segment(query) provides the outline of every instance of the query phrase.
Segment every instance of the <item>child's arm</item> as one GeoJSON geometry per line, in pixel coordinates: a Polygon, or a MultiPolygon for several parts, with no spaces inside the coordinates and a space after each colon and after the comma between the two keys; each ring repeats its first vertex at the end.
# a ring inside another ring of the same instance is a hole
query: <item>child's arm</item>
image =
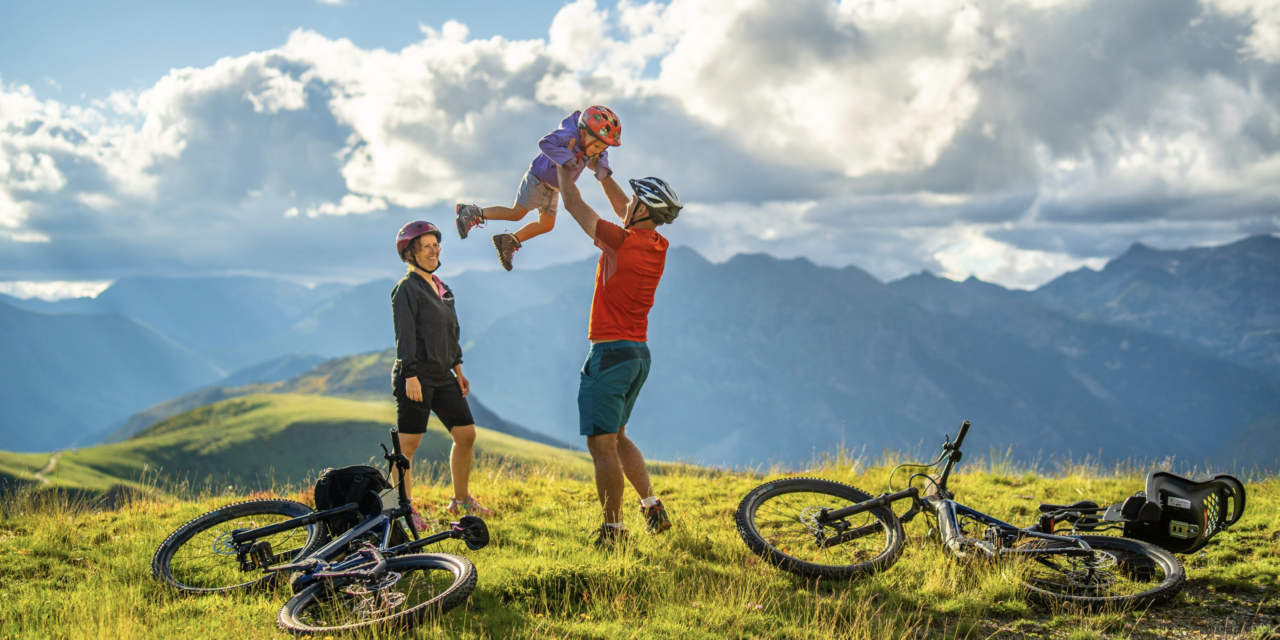
{"type": "Polygon", "coordinates": [[[609,165],[608,156],[608,151],[604,150],[599,154],[591,167],[594,171],[597,180],[602,181],[611,176],[613,173],[609,165]]]}
{"type": "Polygon", "coordinates": [[[573,180],[568,168],[563,165],[557,165],[557,173],[561,188],[561,197],[565,208],[589,237],[595,240],[597,222],[601,220],[594,210],[586,204],[573,180]]]}
{"type": "Polygon", "coordinates": [[[541,152],[558,165],[562,166],[575,160],[577,156],[572,147],[576,146],[577,132],[576,128],[569,129],[563,126],[545,136],[538,142],[541,152]]]}

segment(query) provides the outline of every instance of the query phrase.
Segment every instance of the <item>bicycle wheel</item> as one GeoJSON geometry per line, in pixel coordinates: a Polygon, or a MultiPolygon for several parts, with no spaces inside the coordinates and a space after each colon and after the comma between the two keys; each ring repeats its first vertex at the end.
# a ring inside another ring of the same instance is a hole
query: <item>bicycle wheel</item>
{"type": "MultiPolygon", "coordinates": [[[[229,505],[202,515],[188,522],[171,534],[158,548],[153,558],[151,569],[152,575],[169,585],[186,593],[205,594],[266,585],[276,577],[276,573],[264,574],[256,570],[245,571],[240,566],[236,550],[230,538],[233,531],[253,529],[313,513],[312,509],[300,503],[275,499],[246,501],[229,505]]],[[[328,540],[321,524],[312,524],[259,538],[268,542],[280,563],[293,562],[310,555],[328,540]]]]}
{"type": "MultiPolygon", "coordinates": [[[[1021,564],[1020,579],[1033,597],[1045,603],[1061,602],[1070,603],[1091,610],[1109,607],[1146,607],[1163,603],[1176,595],[1185,583],[1185,572],[1180,560],[1164,549],[1138,540],[1100,535],[1081,535],[1076,537],[1086,542],[1095,552],[1092,557],[1076,556],[1027,556],[1021,564]]],[[[1019,549],[1039,548],[1048,549],[1070,547],[1070,543],[1029,538],[1018,544],[1019,549]]]]}
{"type": "Polygon", "coordinates": [[[872,496],[854,487],[826,480],[799,478],[766,483],[751,491],[741,502],[736,515],[739,533],[751,551],[782,569],[806,578],[849,579],[888,569],[901,553],[904,537],[901,523],[889,507],[882,507],[837,521],[823,523],[817,518],[823,510],[831,511],[870,500],[872,496]]]}
{"type": "MultiPolygon", "coordinates": [[[[430,617],[440,615],[462,604],[476,587],[477,575],[474,566],[465,558],[450,554],[414,554],[387,559],[387,573],[378,581],[342,578],[322,580],[303,589],[282,607],[277,622],[279,628],[298,634],[314,635],[345,632],[372,626],[385,626],[406,629],[430,617]]],[[[356,569],[370,569],[371,563],[356,569]]]]}

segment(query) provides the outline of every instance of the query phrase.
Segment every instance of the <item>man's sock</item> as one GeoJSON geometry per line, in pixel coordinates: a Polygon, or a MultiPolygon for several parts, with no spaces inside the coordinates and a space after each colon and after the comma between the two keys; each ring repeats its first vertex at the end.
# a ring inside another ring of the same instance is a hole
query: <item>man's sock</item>
{"type": "Polygon", "coordinates": [[[646,508],[651,507],[658,503],[658,499],[656,495],[640,500],[642,507],[646,508]]]}

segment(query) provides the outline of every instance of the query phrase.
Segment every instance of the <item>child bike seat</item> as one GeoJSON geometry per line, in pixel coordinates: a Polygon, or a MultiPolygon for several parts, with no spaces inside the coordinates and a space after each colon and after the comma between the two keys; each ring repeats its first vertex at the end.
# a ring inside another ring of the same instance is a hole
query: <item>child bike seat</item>
{"type": "Polygon", "coordinates": [[[1124,523],[1124,535],[1163,547],[1175,553],[1190,553],[1200,549],[1214,536],[1239,520],[1245,509],[1245,492],[1243,484],[1236,478],[1227,474],[1218,474],[1203,482],[1196,482],[1168,472],[1159,471],[1148,474],[1145,490],[1108,509],[1103,520],[1124,523]]]}

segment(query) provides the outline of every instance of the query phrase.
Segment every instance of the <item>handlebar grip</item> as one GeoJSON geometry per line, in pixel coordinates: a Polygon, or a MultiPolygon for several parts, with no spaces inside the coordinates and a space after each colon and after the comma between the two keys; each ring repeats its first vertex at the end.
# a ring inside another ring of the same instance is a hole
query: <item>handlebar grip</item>
{"type": "Polygon", "coordinates": [[[398,428],[392,428],[390,431],[391,438],[393,446],[393,453],[397,456],[401,456],[401,449],[399,437],[399,433],[398,428]]]}
{"type": "Polygon", "coordinates": [[[961,428],[953,445],[952,449],[959,449],[961,446],[970,427],[970,422],[966,420],[962,424],[961,428]]]}

